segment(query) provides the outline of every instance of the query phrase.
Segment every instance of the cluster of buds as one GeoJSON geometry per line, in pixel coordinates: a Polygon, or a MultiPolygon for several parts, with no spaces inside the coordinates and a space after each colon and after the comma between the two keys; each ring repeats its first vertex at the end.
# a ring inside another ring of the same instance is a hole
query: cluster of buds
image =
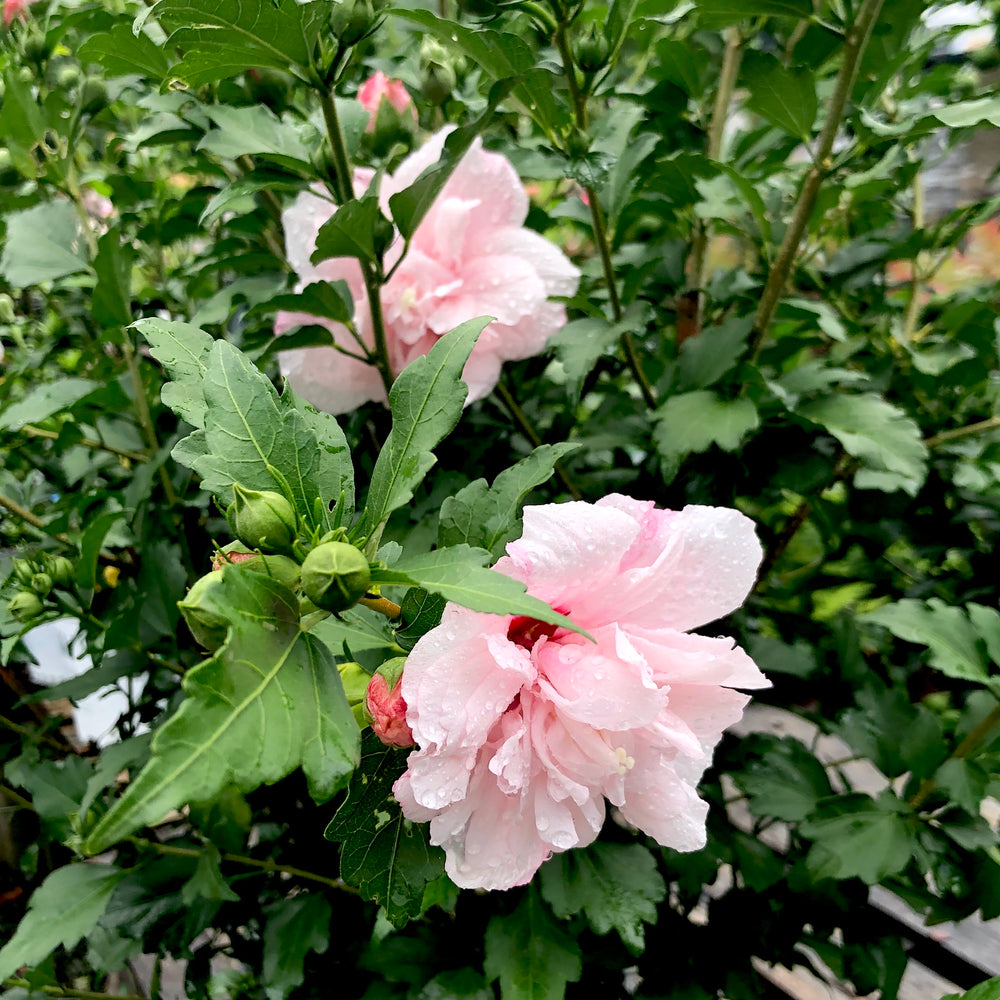
{"type": "Polygon", "coordinates": [[[30,559],[15,559],[13,565],[13,576],[21,588],[8,603],[8,613],[19,622],[27,623],[41,615],[45,607],[44,602],[54,588],[70,589],[74,584],[74,565],[67,557],[42,553],[30,559]]]}

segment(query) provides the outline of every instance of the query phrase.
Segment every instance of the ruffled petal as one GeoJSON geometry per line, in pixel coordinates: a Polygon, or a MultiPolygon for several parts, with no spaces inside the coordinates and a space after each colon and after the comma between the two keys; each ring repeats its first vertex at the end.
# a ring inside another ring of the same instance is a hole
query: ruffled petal
{"type": "Polygon", "coordinates": [[[510,256],[529,263],[544,283],[546,296],[570,297],[576,293],[581,273],[557,246],[537,233],[522,227],[506,226],[487,234],[476,249],[482,256],[510,256]]]}
{"type": "Polygon", "coordinates": [[[460,283],[456,291],[441,302],[435,312],[429,317],[428,324],[433,331],[440,334],[448,332],[464,321],[479,316],[491,316],[502,324],[511,325],[537,312],[546,301],[545,285],[529,263],[513,257],[480,257],[469,261],[462,267],[459,275],[460,283]]]}
{"type": "Polygon", "coordinates": [[[749,689],[769,687],[770,683],[750,657],[731,638],[723,637],[714,638],[667,629],[651,630],[629,625],[628,632],[631,642],[642,655],[653,671],[658,683],[667,685],[682,684],[720,685],[749,689]]]}

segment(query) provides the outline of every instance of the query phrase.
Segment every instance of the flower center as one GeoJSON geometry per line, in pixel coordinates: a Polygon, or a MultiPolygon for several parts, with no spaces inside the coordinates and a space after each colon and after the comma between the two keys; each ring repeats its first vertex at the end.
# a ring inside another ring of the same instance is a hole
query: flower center
{"type": "Polygon", "coordinates": [[[541,638],[551,638],[558,629],[558,625],[543,622],[537,619],[527,616],[517,616],[511,620],[506,638],[530,651],[541,638]]]}

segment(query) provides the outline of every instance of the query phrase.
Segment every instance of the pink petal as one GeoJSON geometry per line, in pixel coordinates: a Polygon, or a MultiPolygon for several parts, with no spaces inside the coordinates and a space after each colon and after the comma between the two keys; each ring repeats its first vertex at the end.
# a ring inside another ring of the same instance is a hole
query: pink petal
{"type": "MultiPolygon", "coordinates": [[[[374,367],[343,355],[330,347],[312,347],[279,352],[280,369],[297,393],[318,409],[335,414],[348,412],[370,401],[385,401],[386,395],[380,375],[374,367]]],[[[333,329],[338,324],[301,314],[279,313],[279,317],[298,317],[294,325],[311,322],[333,329]]],[[[339,343],[341,337],[334,331],[339,343]]],[[[348,337],[345,330],[343,336],[348,337]]]]}
{"type": "Polygon", "coordinates": [[[503,324],[513,324],[539,310],[545,304],[546,296],[544,284],[530,264],[512,257],[480,257],[466,262],[457,276],[461,283],[456,291],[445,299],[429,318],[428,325],[436,333],[443,334],[453,329],[466,320],[480,316],[491,316],[503,324]]]}
{"type": "Polygon", "coordinates": [[[545,295],[550,296],[570,297],[576,293],[581,273],[557,246],[537,233],[522,227],[507,226],[488,233],[476,249],[482,256],[512,257],[528,262],[545,284],[545,295]]]}
{"type": "Polygon", "coordinates": [[[630,626],[628,632],[631,641],[652,669],[658,683],[667,685],[686,684],[720,685],[750,689],[769,687],[770,683],[749,656],[728,637],[715,638],[679,632],[673,629],[653,630],[630,626]]]}

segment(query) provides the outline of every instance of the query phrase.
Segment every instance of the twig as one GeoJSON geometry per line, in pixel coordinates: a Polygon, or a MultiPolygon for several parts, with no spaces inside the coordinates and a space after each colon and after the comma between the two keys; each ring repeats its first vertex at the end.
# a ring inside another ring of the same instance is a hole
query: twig
{"type": "Polygon", "coordinates": [[[393,602],[383,597],[377,596],[370,597],[366,596],[360,599],[358,603],[376,612],[384,615],[391,620],[399,619],[401,615],[401,607],[393,602]]]}
{"type": "MultiPolygon", "coordinates": [[[[359,890],[339,880],[294,867],[277,863],[270,859],[262,860],[246,856],[228,853],[219,853],[221,861],[239,864],[270,872],[287,874],[302,879],[319,883],[357,895],[359,890]]],[[[185,848],[137,837],[124,838],[138,847],[152,849],[161,854],[185,857],[198,858],[206,853],[206,849],[185,848]]]]}
{"type": "MultiPolygon", "coordinates": [[[[920,312],[920,297],[925,276],[921,264],[922,253],[918,253],[913,260],[909,296],[904,316],[902,337],[907,342],[911,342],[917,328],[917,322],[920,312]]],[[[923,230],[925,224],[924,191],[921,173],[918,169],[913,182],[913,206],[912,211],[913,227],[915,231],[923,230]]]]}
{"type": "Polygon", "coordinates": [[[824,173],[829,167],[834,143],[865,47],[884,0],[863,0],[855,22],[848,31],[833,95],[829,102],[826,120],[817,142],[813,162],[800,191],[790,223],[766,282],[756,314],[748,351],[750,359],[756,359],[781,297],[824,178],[824,173]]]}
{"type": "Polygon", "coordinates": [[[95,991],[79,990],[66,987],[46,985],[41,986],[33,985],[27,980],[14,977],[3,981],[3,987],[9,989],[17,988],[28,990],[33,993],[40,992],[53,997],[63,997],[78,998],[78,1000],[147,1000],[147,998],[137,995],[104,993],[95,991]]]}
{"type": "Polygon", "coordinates": [[[966,426],[944,431],[925,439],[924,443],[927,448],[931,449],[947,442],[994,429],[1000,428],[1000,415],[966,426]]]}
{"type": "MultiPolygon", "coordinates": [[[[93,449],[105,451],[119,457],[139,462],[145,462],[150,459],[146,454],[116,447],[94,439],[83,437],[74,443],[93,449]]],[[[59,432],[51,431],[28,424],[21,426],[20,431],[30,437],[52,440],[57,440],[60,436],[59,432]]]]}
{"type": "Polygon", "coordinates": [[[67,535],[49,531],[46,522],[41,518],[25,508],[12,499],[0,492],[0,505],[20,519],[40,530],[64,544],[70,546],[74,545],[67,535]]]}

